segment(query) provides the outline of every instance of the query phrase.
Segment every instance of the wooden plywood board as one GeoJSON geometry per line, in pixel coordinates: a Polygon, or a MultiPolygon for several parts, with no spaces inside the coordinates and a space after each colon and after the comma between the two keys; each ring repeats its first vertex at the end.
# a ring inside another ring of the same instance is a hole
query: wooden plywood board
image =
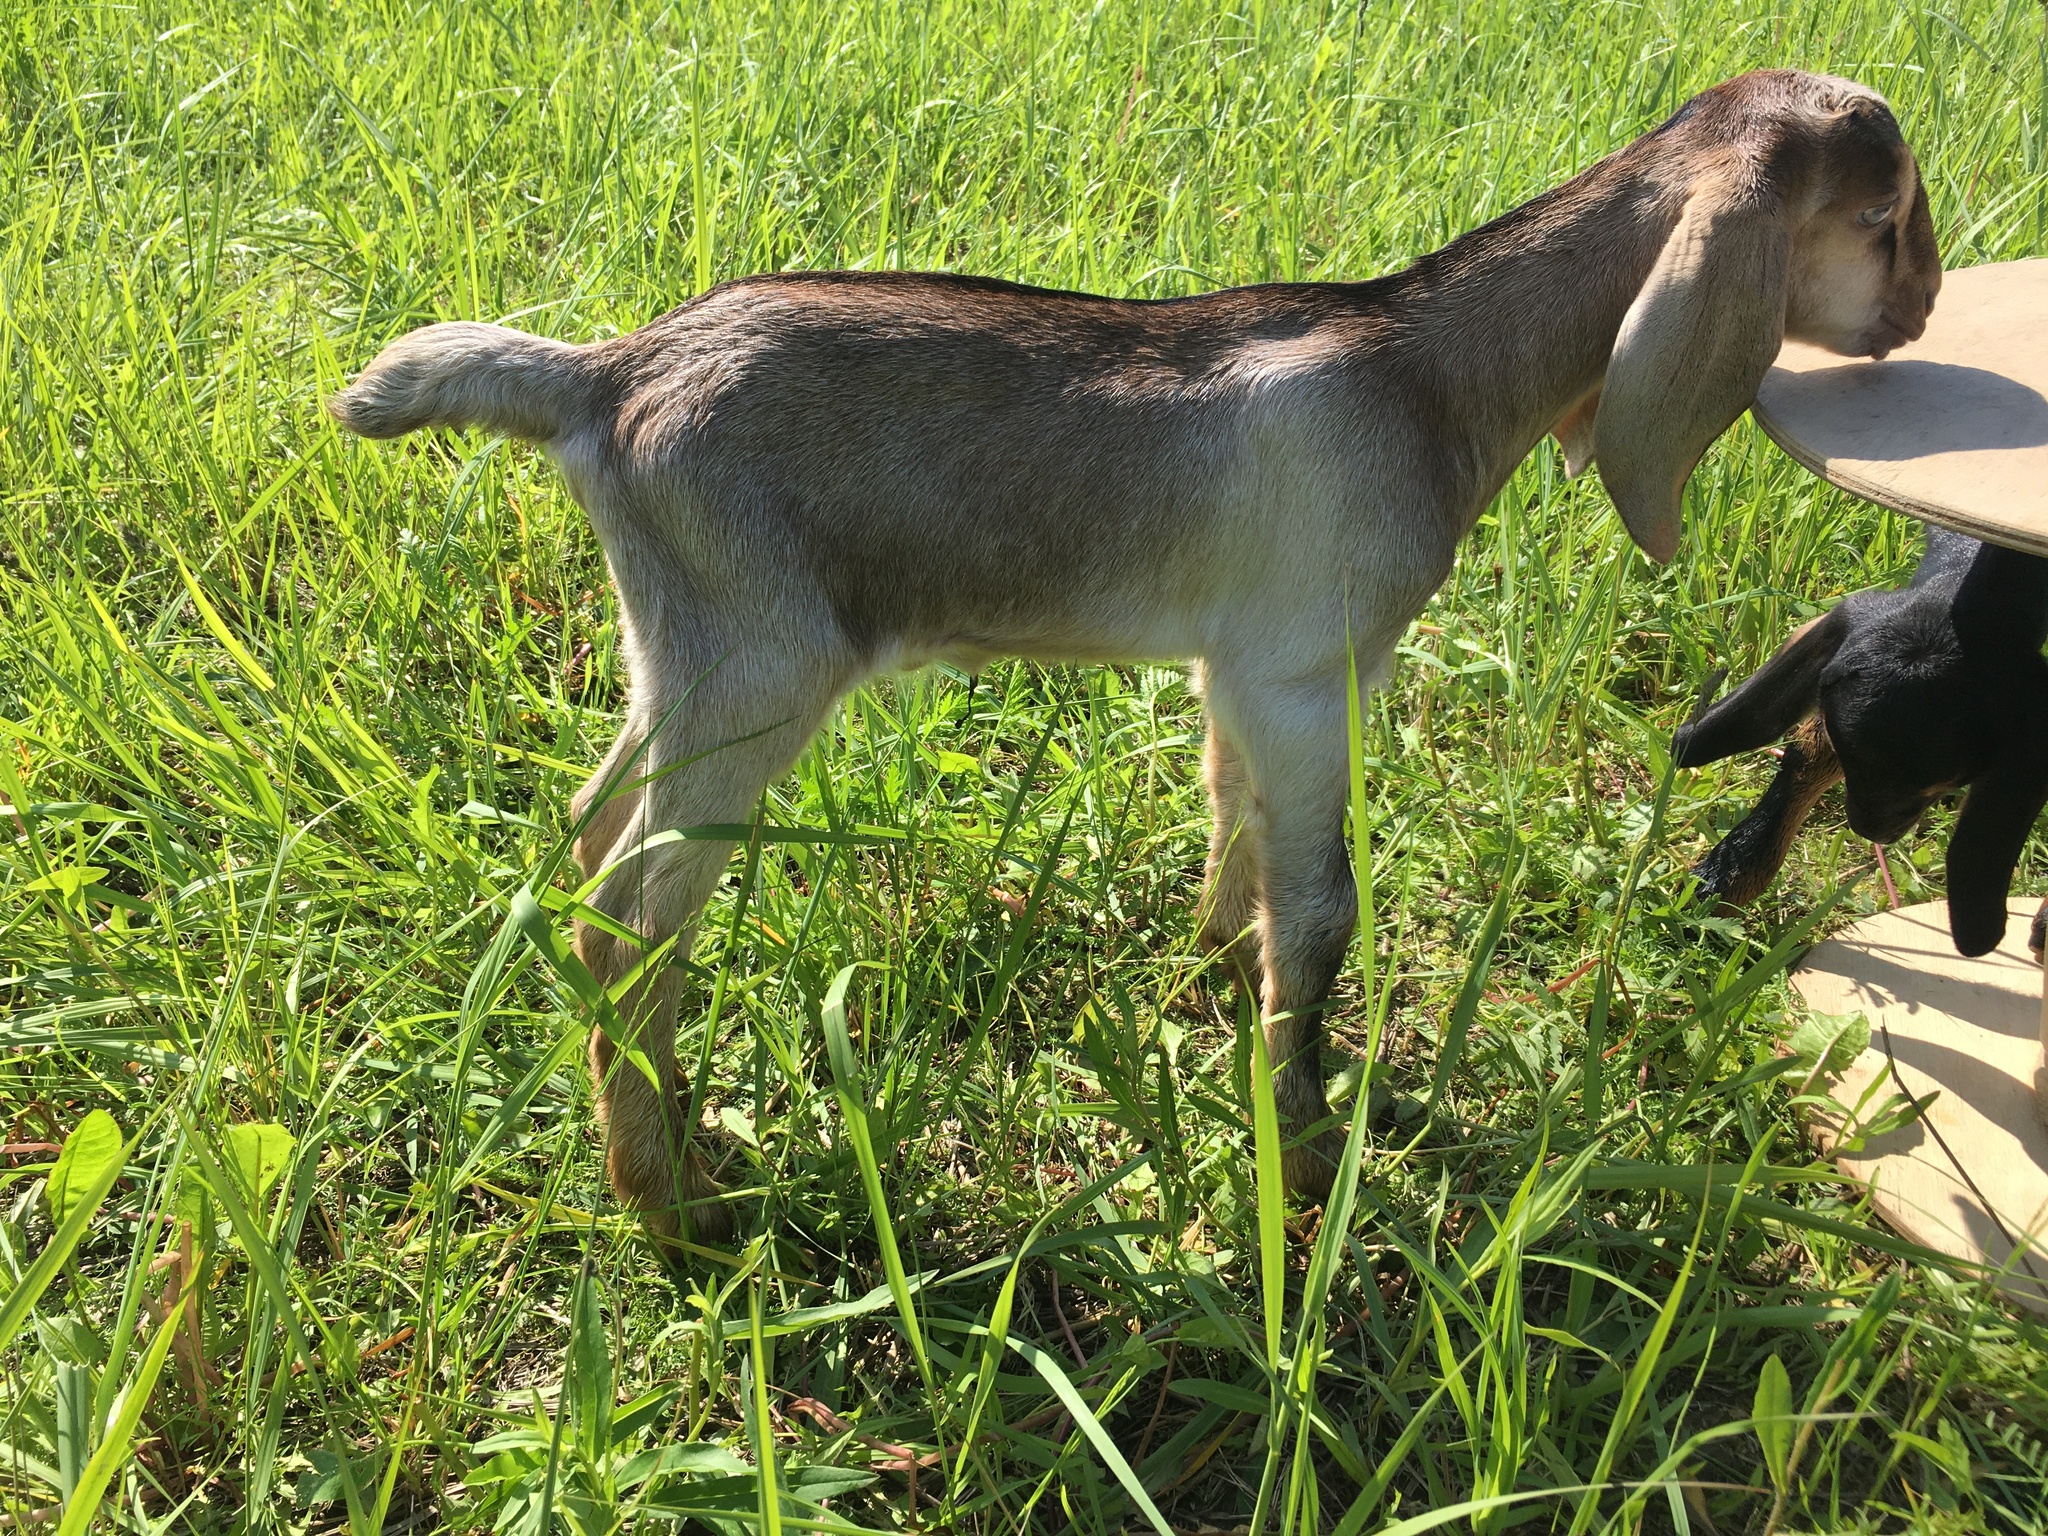
{"type": "Polygon", "coordinates": [[[1845,1176],[1872,1189],[1872,1206],[1898,1233],[1924,1246],[2007,1271],[2000,1286],[2027,1307],[2048,1314],[2048,1135],[2037,1106],[2035,1076],[2042,1057],[2043,977],[2025,950],[2025,931],[2039,900],[2013,900],[2006,944],[1990,955],[1966,960],[1952,946],[1945,902],[1923,904],[1861,920],[1811,951],[1790,979],[1809,1007],[1832,1014],[1865,1013],[1872,1025],[1872,1045],[1841,1075],[1831,1090],[1838,1101],[1854,1106],[1873,1085],[1872,1109],[1891,1092],[1885,1035],[1905,1090],[1930,1105],[1921,1120],[1868,1141],[1855,1153],[1834,1148],[1839,1126],[1818,1122],[1813,1129],[1845,1176]],[[2032,1233],[2032,1252],[2014,1259],[2014,1240],[2032,1233]]]}
{"type": "Polygon", "coordinates": [[[1760,388],[1754,418],[1791,456],[1824,478],[1864,498],[1996,543],[2048,556],[2048,260],[2028,260],[1949,271],[1924,336],[1881,362],[1851,359],[1788,341],[1760,388]]]}

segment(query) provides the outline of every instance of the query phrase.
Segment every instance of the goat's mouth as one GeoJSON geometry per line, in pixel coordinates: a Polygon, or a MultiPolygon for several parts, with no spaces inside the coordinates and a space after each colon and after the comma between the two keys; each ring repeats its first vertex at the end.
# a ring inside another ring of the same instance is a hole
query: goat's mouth
{"type": "Polygon", "coordinates": [[[1873,810],[1851,803],[1846,808],[1850,829],[1858,836],[1876,844],[1890,844],[1913,830],[1936,797],[1931,797],[1898,809],[1873,810]]]}
{"type": "Polygon", "coordinates": [[[1894,350],[1919,339],[1925,333],[1926,321],[1924,317],[1909,322],[1887,311],[1877,321],[1866,335],[1860,349],[1874,360],[1883,360],[1894,350]]]}

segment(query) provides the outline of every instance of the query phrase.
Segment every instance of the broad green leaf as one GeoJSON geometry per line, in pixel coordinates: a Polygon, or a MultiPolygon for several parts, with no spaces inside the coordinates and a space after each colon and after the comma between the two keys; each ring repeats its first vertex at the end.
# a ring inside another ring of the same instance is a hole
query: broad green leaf
{"type": "MultiPolygon", "coordinates": [[[[348,1458],[348,1465],[336,1451],[325,1447],[315,1447],[306,1454],[311,1466],[297,1478],[293,1495],[301,1506],[344,1502],[347,1482],[351,1479],[359,1486],[376,1483],[381,1458],[375,1453],[348,1458]]],[[[515,1453],[503,1453],[486,1466],[470,1469],[463,1474],[465,1484],[472,1487],[504,1479],[517,1460],[515,1453]]]]}
{"type": "Polygon", "coordinates": [[[295,1146],[295,1138],[281,1124],[249,1122],[232,1126],[226,1135],[229,1162],[252,1204],[261,1201],[288,1164],[295,1146]]]}
{"type": "Polygon", "coordinates": [[[107,1112],[95,1109],[73,1128],[47,1181],[45,1195],[53,1221],[61,1227],[80,1202],[88,1199],[95,1208],[123,1166],[124,1148],[117,1124],[107,1112]]]}
{"type": "Polygon", "coordinates": [[[1787,1041],[1787,1047],[1814,1075],[1833,1077],[1840,1074],[1869,1047],[1872,1031],[1869,1019],[1861,1012],[1840,1015],[1814,1011],[1794,1031],[1787,1041]]]}
{"type": "Polygon", "coordinates": [[[0,1307],[0,1340],[13,1340],[20,1334],[36,1301],[49,1286],[85,1234],[93,1216],[125,1165],[126,1148],[119,1157],[103,1161],[92,1180],[74,1188],[76,1197],[50,1241],[0,1307]]]}
{"type": "Polygon", "coordinates": [[[217,1246],[217,1226],[215,1204],[203,1177],[193,1168],[187,1165],[178,1179],[175,1207],[177,1220],[191,1224],[195,1240],[202,1249],[210,1250],[217,1246]]]}
{"type": "Polygon", "coordinates": [[[1239,1385],[1203,1378],[1177,1377],[1169,1386],[1173,1393],[1245,1413],[1264,1413],[1270,1406],[1270,1395],[1239,1385]]]}
{"type": "MultiPolygon", "coordinates": [[[[53,1360],[54,1407],[53,1439],[58,1456],[59,1486],[67,1498],[77,1485],[80,1472],[90,1458],[92,1434],[92,1402],[95,1384],[90,1366],[70,1360],[53,1360]]],[[[51,1342],[48,1329],[39,1329],[46,1351],[51,1342]]]]}
{"type": "Polygon", "coordinates": [[[601,1457],[608,1446],[614,1397],[610,1338],[604,1325],[600,1285],[591,1265],[586,1261],[574,1298],[568,1361],[568,1389],[579,1451],[593,1460],[601,1457]]]}
{"type": "Polygon", "coordinates": [[[809,1501],[817,1501],[842,1495],[875,1484],[878,1480],[876,1474],[859,1468],[826,1466],[807,1466],[786,1469],[787,1490],[809,1501]]]}
{"type": "Polygon", "coordinates": [[[1782,1491],[1785,1487],[1791,1446],[1794,1434],[1792,1395],[1788,1374],[1779,1356],[1773,1352],[1760,1371],[1754,1399],[1752,1417],[1774,1488],[1782,1491]]]}
{"type": "Polygon", "coordinates": [[[110,873],[106,867],[83,865],[56,868],[28,882],[21,888],[25,891],[50,890],[57,893],[67,905],[76,905],[81,893],[88,887],[105,878],[110,873]]]}
{"type": "Polygon", "coordinates": [[[688,1442],[669,1448],[669,1466],[696,1476],[747,1475],[751,1470],[744,1461],[723,1445],[709,1442],[688,1442]]]}

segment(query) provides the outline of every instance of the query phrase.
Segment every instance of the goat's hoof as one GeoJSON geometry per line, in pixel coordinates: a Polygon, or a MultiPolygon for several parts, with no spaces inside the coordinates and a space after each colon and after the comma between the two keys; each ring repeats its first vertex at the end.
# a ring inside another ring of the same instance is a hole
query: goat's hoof
{"type": "Polygon", "coordinates": [[[1238,1000],[1250,1000],[1256,1009],[1260,993],[1260,963],[1256,955],[1248,955],[1241,944],[1209,944],[1205,943],[1205,950],[1210,960],[1208,987],[1210,994],[1220,1001],[1227,1000],[1234,1005],[1238,1000]]]}
{"type": "Polygon", "coordinates": [[[678,1263],[686,1257],[692,1245],[727,1246],[733,1241],[736,1225],[731,1205],[721,1199],[700,1197],[685,1206],[681,1217],[674,1206],[640,1210],[643,1230],[658,1252],[670,1263],[678,1263]]]}
{"type": "Polygon", "coordinates": [[[699,1200],[686,1207],[685,1213],[689,1223],[691,1240],[716,1245],[727,1245],[733,1241],[736,1230],[734,1209],[730,1203],[721,1199],[712,1198],[699,1200]]]}
{"type": "Polygon", "coordinates": [[[2048,947],[2048,901],[2044,901],[2031,923],[2029,932],[2028,945],[2034,961],[2038,964],[2044,963],[2044,947],[2048,947]]]}
{"type": "Polygon", "coordinates": [[[1741,918],[1743,908],[1729,898],[1730,882],[1725,872],[1715,868],[1714,853],[1709,855],[1689,870],[1685,876],[1679,893],[1683,915],[1679,931],[1684,943],[1699,943],[1709,931],[1697,920],[1704,917],[1741,918]]]}
{"type": "Polygon", "coordinates": [[[611,1170],[613,1186],[621,1202],[639,1214],[645,1234],[671,1263],[682,1258],[691,1244],[725,1245],[734,1238],[735,1214],[696,1146],[676,1156],[672,1152],[654,1163],[624,1164],[615,1159],[611,1170]]]}
{"type": "Polygon", "coordinates": [[[1283,1179],[1288,1193],[1303,1205],[1325,1203],[1329,1197],[1346,1144],[1346,1137],[1335,1129],[1319,1134],[1303,1143],[1284,1148],[1282,1154],[1283,1179]]]}
{"type": "Polygon", "coordinates": [[[1730,882],[1723,871],[1715,867],[1714,851],[1687,871],[1686,884],[1681,892],[1687,907],[1695,911],[1719,914],[1728,904],[1726,898],[1730,882]]]}

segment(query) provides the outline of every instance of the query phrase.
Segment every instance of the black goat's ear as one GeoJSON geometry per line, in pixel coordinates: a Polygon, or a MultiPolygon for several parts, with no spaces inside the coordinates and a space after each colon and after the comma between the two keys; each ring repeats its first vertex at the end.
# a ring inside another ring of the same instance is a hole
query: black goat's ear
{"type": "Polygon", "coordinates": [[[1820,677],[1849,631],[1849,616],[1840,605],[1797,632],[1752,676],[1726,698],[1693,718],[1673,736],[1673,755],[1679,767],[1695,768],[1738,753],[1756,750],[1781,738],[1817,707],[1820,677]]]}
{"type": "Polygon", "coordinates": [[[1951,934],[1958,951],[1967,957],[1985,954],[1996,948],[2005,934],[2011,877],[2033,826],[2048,801],[2048,726],[2041,723],[2048,708],[2048,664],[2041,664],[2020,697],[2010,701],[2013,709],[2030,715],[2004,753],[1972,784],[1947,850],[1947,885],[1951,934]]]}

